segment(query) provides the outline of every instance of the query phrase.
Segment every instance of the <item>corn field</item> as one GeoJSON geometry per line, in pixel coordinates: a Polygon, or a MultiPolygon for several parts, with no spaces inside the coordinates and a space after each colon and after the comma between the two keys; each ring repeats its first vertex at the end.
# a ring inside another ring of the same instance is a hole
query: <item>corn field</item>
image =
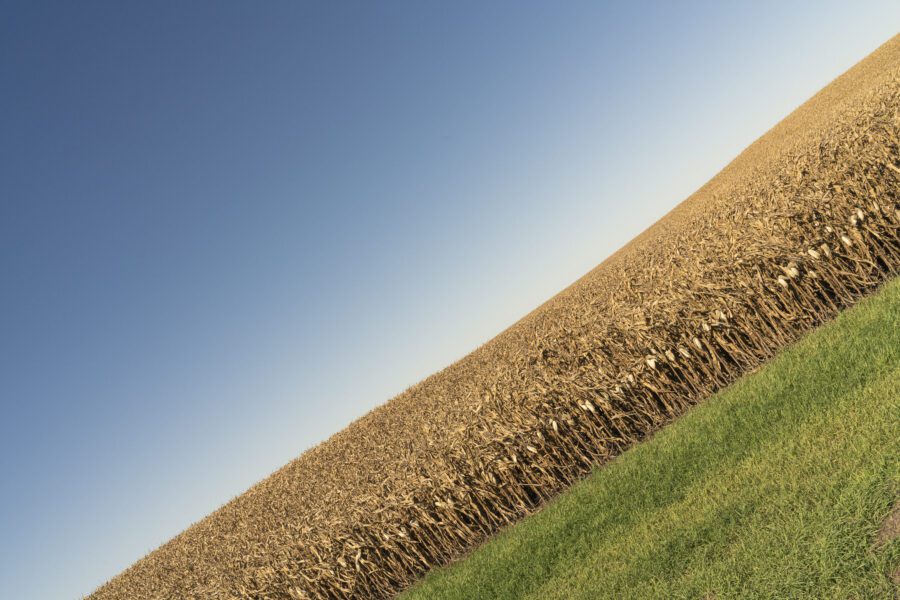
{"type": "Polygon", "coordinates": [[[486,345],[377,408],[194,525],[92,593],[95,600],[214,599],[389,598],[410,585],[428,569],[452,561],[507,525],[513,524],[580,478],[757,366],[805,332],[827,320],[900,271],[900,35],[831,84],[760,139],[690,198],[591,272],[486,345]]]}

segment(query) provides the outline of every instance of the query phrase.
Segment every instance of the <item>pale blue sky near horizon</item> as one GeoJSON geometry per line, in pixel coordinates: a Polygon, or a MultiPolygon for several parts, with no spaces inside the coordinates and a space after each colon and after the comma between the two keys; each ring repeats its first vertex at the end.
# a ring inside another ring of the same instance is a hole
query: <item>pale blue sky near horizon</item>
{"type": "Polygon", "coordinates": [[[865,0],[857,2],[804,2],[458,3],[67,3],[0,2],[0,599],[78,599],[163,542],[362,414],[485,342],[593,267],[689,195],[791,110],[898,31],[900,2],[865,0]]]}

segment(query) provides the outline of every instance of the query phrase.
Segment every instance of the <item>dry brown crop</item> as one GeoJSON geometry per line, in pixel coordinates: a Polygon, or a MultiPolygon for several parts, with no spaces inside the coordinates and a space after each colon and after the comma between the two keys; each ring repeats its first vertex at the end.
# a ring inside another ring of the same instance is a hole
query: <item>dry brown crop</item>
{"type": "Polygon", "coordinates": [[[704,187],[590,273],[484,346],[371,412],[154,551],[92,594],[94,600],[189,599],[385,598],[394,595],[434,565],[442,565],[533,510],[556,493],[760,363],[806,331],[825,321],[900,270],[900,35],[823,90],[750,147],[704,187]]]}

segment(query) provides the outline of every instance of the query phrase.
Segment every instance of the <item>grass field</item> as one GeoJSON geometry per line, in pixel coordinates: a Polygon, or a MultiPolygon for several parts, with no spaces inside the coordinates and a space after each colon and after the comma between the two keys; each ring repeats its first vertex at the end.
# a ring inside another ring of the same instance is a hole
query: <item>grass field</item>
{"type": "Polygon", "coordinates": [[[900,598],[890,574],[900,575],[900,540],[879,541],[879,528],[900,495],[900,280],[894,280],[880,292],[789,348],[767,366],[699,406],[647,442],[633,448],[516,527],[509,528],[460,563],[433,572],[403,596],[404,600],[498,598],[900,598]]]}

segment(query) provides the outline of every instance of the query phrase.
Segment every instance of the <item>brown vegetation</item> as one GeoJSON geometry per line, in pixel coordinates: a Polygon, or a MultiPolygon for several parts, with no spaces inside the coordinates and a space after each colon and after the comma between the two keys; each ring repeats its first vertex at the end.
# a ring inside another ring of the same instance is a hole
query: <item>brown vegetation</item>
{"type": "Polygon", "coordinates": [[[753,145],[697,193],[586,276],[483,347],[374,410],[136,563],[91,595],[97,600],[151,598],[382,598],[394,595],[430,568],[448,561],[531,511],[565,487],[756,366],[804,332],[826,320],[900,270],[900,36],[826,88],[753,145]]]}
{"type": "Polygon", "coordinates": [[[900,499],[893,506],[891,510],[883,522],[877,533],[875,540],[876,546],[883,546],[900,537],[900,499]]]}

